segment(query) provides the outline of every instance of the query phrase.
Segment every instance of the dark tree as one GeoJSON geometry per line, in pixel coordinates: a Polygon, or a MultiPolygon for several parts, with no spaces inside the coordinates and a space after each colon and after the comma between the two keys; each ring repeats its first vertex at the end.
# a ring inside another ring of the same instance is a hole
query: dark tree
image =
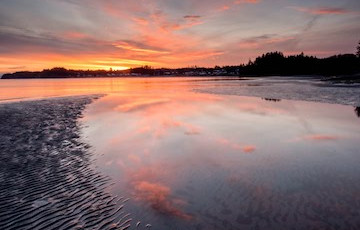
{"type": "Polygon", "coordinates": [[[357,53],[356,54],[359,59],[360,57],[360,40],[357,47],[357,53]]]}

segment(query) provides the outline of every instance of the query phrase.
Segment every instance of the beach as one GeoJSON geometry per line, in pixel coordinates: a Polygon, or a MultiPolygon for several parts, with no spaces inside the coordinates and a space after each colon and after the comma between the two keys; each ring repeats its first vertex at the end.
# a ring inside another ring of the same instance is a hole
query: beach
{"type": "Polygon", "coordinates": [[[79,135],[80,125],[77,120],[82,116],[82,111],[87,105],[100,96],[76,96],[21,102],[5,103],[0,105],[0,181],[0,229],[116,229],[127,226],[129,221],[124,215],[123,204],[126,199],[113,196],[106,192],[110,178],[97,172],[91,165],[89,148],[88,144],[81,141],[79,135]]]}

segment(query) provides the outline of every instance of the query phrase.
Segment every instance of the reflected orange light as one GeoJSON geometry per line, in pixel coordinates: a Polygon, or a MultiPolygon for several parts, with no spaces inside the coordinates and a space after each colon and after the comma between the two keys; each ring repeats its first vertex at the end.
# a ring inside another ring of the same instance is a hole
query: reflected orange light
{"type": "Polygon", "coordinates": [[[169,102],[169,100],[165,99],[139,99],[137,100],[131,101],[131,102],[120,105],[115,108],[115,110],[123,112],[130,112],[135,111],[141,109],[145,109],[143,108],[152,106],[169,102]]]}
{"type": "Polygon", "coordinates": [[[328,141],[340,139],[339,138],[338,136],[328,135],[319,134],[315,134],[313,135],[309,135],[305,137],[306,140],[323,141],[328,141]]]}
{"type": "Polygon", "coordinates": [[[252,145],[243,145],[236,143],[224,138],[218,138],[216,142],[222,145],[226,146],[235,150],[240,150],[244,152],[245,153],[251,153],[255,151],[256,150],[256,146],[252,145]]]}
{"type": "Polygon", "coordinates": [[[255,151],[256,149],[256,147],[254,146],[245,146],[241,149],[246,153],[250,153],[255,151]]]}

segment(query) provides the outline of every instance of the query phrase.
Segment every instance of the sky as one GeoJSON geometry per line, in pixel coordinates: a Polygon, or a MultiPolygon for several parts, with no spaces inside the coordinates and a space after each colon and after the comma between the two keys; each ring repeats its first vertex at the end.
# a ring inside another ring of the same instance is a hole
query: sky
{"type": "Polygon", "coordinates": [[[174,68],[192,66],[238,65],[266,52],[281,51],[288,55],[304,52],[305,54],[323,57],[341,53],[354,53],[360,37],[360,0],[211,0],[61,0],[0,0],[0,73],[28,70],[32,71],[55,67],[62,67],[74,69],[123,69],[145,65],[174,68]]]}

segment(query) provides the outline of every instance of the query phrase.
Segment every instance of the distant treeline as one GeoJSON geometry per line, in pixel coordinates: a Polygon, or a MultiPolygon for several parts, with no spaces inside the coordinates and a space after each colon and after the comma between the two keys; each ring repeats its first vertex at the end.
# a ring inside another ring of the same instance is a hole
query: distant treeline
{"type": "MultiPolygon", "coordinates": [[[[109,72],[110,71],[102,70],[75,70],[67,69],[60,67],[56,67],[52,69],[46,69],[42,71],[38,71],[34,72],[26,71],[17,72],[12,74],[4,74],[1,79],[21,79],[42,78],[70,78],[91,77],[99,77],[106,76],[109,72]]],[[[115,74],[123,74],[117,71],[114,71],[115,74]]]]}
{"type": "Polygon", "coordinates": [[[319,58],[312,56],[307,56],[303,54],[287,56],[280,52],[270,52],[263,55],[248,63],[237,66],[225,66],[221,67],[217,66],[213,68],[204,68],[194,67],[174,69],[158,68],[152,68],[148,66],[141,67],[124,70],[70,70],[63,68],[58,68],[48,69],[38,72],[18,72],[11,74],[6,74],[1,77],[5,79],[44,78],[70,78],[93,77],[111,77],[134,76],[161,76],[165,75],[174,76],[259,76],[272,76],[277,75],[281,76],[298,75],[319,75],[328,76],[351,75],[360,74],[360,55],[349,54],[337,55],[326,58],[319,58]]]}
{"type": "Polygon", "coordinates": [[[250,61],[248,64],[240,66],[240,73],[243,75],[310,75],[323,75],[327,76],[336,75],[348,75],[360,73],[360,58],[353,54],[349,54],[337,55],[326,58],[319,58],[312,56],[307,56],[302,53],[298,55],[288,56],[283,55],[281,52],[273,52],[262,55],[261,57],[256,58],[254,62],[250,61]]]}

